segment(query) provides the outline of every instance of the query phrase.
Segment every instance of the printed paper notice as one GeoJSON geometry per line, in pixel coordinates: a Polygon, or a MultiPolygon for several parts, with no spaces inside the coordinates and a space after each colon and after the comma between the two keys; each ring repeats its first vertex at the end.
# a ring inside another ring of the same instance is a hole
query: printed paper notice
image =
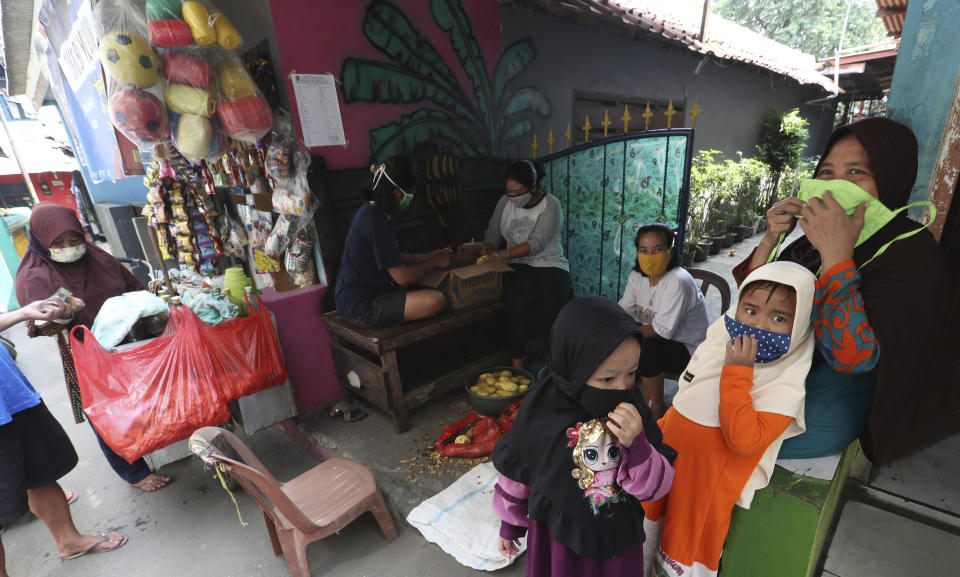
{"type": "Polygon", "coordinates": [[[304,141],[308,147],[342,145],[346,142],[344,134],[335,82],[332,75],[304,74],[293,74],[292,79],[296,102],[304,141]]]}

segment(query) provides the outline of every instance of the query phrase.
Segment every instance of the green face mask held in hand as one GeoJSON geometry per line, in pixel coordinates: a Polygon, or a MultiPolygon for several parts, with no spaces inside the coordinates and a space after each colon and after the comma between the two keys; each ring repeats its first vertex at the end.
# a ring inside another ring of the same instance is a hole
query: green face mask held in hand
{"type": "MultiPolygon", "coordinates": [[[[936,207],[929,201],[918,201],[892,211],[876,198],[852,182],[840,179],[829,180],[809,179],[801,179],[797,198],[805,203],[809,203],[813,198],[821,198],[826,191],[830,191],[833,197],[848,215],[852,216],[861,204],[868,203],[864,218],[864,225],[854,246],[860,246],[899,214],[915,206],[927,206],[930,214],[927,224],[918,226],[915,230],[899,235],[879,248],[875,254],[862,264],[861,268],[882,254],[893,242],[916,234],[931,224],[936,216],[936,207]]],[[[769,261],[774,259],[778,249],[784,238],[784,233],[771,255],[769,261]]]]}

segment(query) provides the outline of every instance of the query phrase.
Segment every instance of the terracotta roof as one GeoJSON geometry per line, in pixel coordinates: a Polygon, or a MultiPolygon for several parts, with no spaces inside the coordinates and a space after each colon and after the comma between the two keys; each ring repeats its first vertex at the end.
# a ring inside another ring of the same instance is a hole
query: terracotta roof
{"type": "Polygon", "coordinates": [[[889,36],[900,38],[907,8],[908,0],[875,0],[878,9],[877,14],[882,20],[887,30],[889,36]]]}
{"type": "Polygon", "coordinates": [[[774,41],[715,14],[708,15],[705,39],[699,39],[703,1],[677,0],[513,0],[501,0],[501,3],[534,6],[560,17],[594,25],[613,25],[632,33],[638,30],[658,35],[667,41],[681,45],[696,53],[708,55],[722,61],[735,61],[786,76],[804,85],[816,85],[832,93],[836,88],[832,81],[817,70],[818,66],[815,56],[807,54],[774,41]]]}

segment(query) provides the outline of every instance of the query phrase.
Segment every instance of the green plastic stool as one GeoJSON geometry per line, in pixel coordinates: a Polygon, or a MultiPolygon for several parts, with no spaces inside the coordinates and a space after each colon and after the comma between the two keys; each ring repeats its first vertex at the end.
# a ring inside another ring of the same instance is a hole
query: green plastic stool
{"type": "Polygon", "coordinates": [[[756,493],[749,510],[735,506],[721,561],[719,577],[813,577],[819,563],[827,537],[841,509],[841,494],[854,462],[861,451],[859,441],[855,441],[843,451],[832,480],[803,476],[776,465],[769,485],[756,493]]]}

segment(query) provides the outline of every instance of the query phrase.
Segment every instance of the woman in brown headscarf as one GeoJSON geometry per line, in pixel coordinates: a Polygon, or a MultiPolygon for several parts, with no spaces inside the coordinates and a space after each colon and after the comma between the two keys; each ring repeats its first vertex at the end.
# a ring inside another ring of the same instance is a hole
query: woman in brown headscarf
{"type": "MultiPolygon", "coordinates": [[[[862,202],[850,217],[830,192],[807,203],[791,197],[776,204],[767,212],[768,228],[758,248],[733,271],[738,281],[769,259],[782,234],[792,231],[800,215],[804,236],[783,250],[777,259],[800,263],[818,275],[813,316],[818,351],[806,382],[806,432],[784,443],[780,458],[816,457],[836,453],[859,436],[866,454],[876,463],[884,463],[911,453],[960,429],[955,418],[957,399],[927,380],[939,345],[948,273],[941,248],[928,231],[899,238],[923,226],[900,213],[857,246],[868,204],[862,202]],[[946,401],[931,404],[933,398],[946,401]]],[[[838,128],[830,137],[813,177],[822,180],[844,179],[860,187],[892,211],[907,205],[917,173],[917,141],[910,128],[886,118],[870,118],[838,128]]]]}
{"type": "MultiPolygon", "coordinates": [[[[30,241],[17,273],[15,283],[16,297],[20,303],[32,302],[49,298],[61,287],[71,292],[73,296],[83,301],[85,305],[65,318],[41,325],[30,322],[27,328],[30,336],[55,336],[58,342],[66,381],[75,419],[79,423],[85,421],[75,370],[67,336],[71,328],[76,325],[92,326],[95,318],[103,304],[108,298],[132,291],[142,290],[140,283],[119,261],[84,237],[82,227],[74,210],[48,202],[41,202],[33,207],[29,225],[30,241]]],[[[146,492],[151,492],[166,486],[172,479],[151,472],[144,460],[140,459],[131,464],[114,452],[97,433],[100,446],[110,465],[119,476],[132,485],[146,492]]]]}

